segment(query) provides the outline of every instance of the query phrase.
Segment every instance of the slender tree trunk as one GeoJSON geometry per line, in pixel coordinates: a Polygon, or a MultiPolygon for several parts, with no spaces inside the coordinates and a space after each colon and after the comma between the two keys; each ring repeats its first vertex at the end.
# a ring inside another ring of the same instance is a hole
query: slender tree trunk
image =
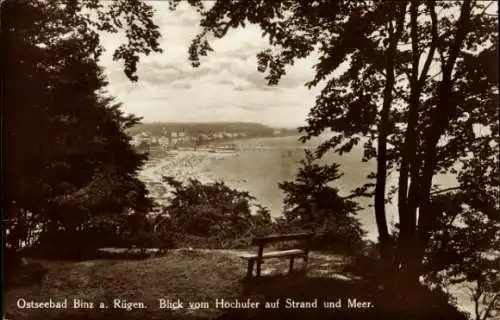
{"type": "Polygon", "coordinates": [[[421,198],[422,186],[421,168],[422,164],[422,159],[418,151],[419,147],[417,140],[419,137],[417,125],[418,119],[418,109],[420,105],[420,95],[427,79],[427,75],[437,47],[438,47],[438,22],[435,8],[436,0],[431,0],[426,3],[431,19],[431,41],[429,50],[421,72],[420,77],[418,74],[420,55],[418,44],[418,31],[417,27],[418,11],[418,1],[412,1],[411,16],[411,29],[412,51],[413,58],[412,65],[412,72],[410,78],[410,100],[409,107],[408,124],[402,158],[401,172],[399,184],[400,188],[399,199],[399,213],[401,221],[401,228],[400,241],[398,244],[398,262],[407,281],[418,283],[418,279],[420,274],[420,267],[422,256],[418,254],[417,213],[421,198]],[[408,175],[410,175],[410,186],[408,191],[408,175]]]}
{"type": "Polygon", "coordinates": [[[438,101],[436,109],[432,118],[432,122],[426,133],[425,140],[425,154],[422,182],[421,191],[421,204],[419,212],[419,232],[418,237],[419,243],[416,254],[416,259],[421,263],[426,248],[427,248],[431,230],[436,218],[430,211],[430,193],[432,185],[432,180],[435,173],[436,166],[437,146],[439,140],[455,111],[457,107],[453,97],[453,89],[452,72],[464,41],[467,33],[470,29],[469,25],[472,6],[471,0],[464,0],[461,10],[461,14],[457,24],[457,29],[454,43],[450,49],[448,59],[443,67],[443,78],[437,93],[438,95],[438,101]]]}
{"type": "MultiPolygon", "coordinates": [[[[397,253],[397,264],[405,273],[413,262],[410,261],[414,250],[416,226],[416,209],[413,203],[408,202],[409,196],[408,187],[410,172],[416,170],[411,165],[416,156],[417,150],[417,145],[416,141],[417,137],[417,126],[420,90],[418,78],[420,55],[418,44],[418,26],[417,22],[419,1],[412,0],[410,7],[410,11],[411,29],[410,33],[412,48],[412,68],[410,76],[410,96],[408,117],[402,156],[402,160],[400,170],[398,196],[398,207],[400,222],[400,232],[397,253]]],[[[411,186],[412,192],[416,188],[414,180],[411,186]]],[[[408,274],[406,280],[413,281],[412,276],[408,274]]]]}
{"type": "Polygon", "coordinates": [[[404,25],[404,19],[406,3],[399,8],[399,12],[396,13],[396,31],[393,30],[392,21],[389,25],[390,43],[386,55],[385,63],[386,79],[383,102],[378,130],[379,132],[377,151],[377,170],[375,196],[375,214],[379,234],[380,250],[382,258],[386,263],[391,264],[393,256],[392,251],[392,242],[388,230],[385,208],[385,198],[387,174],[387,139],[389,128],[389,118],[390,108],[392,104],[393,96],[393,89],[395,81],[394,67],[394,59],[398,42],[402,33],[404,25]]]}

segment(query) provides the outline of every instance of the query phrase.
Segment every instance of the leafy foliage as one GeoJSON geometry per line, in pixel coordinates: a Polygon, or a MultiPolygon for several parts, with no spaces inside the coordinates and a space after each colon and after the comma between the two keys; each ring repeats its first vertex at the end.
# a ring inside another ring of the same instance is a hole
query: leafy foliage
{"type": "Polygon", "coordinates": [[[127,215],[145,215],[153,204],[144,185],[137,177],[137,171],[146,159],[146,155],[137,153],[130,147],[130,139],[123,131],[139,122],[139,117],[123,114],[119,104],[105,93],[107,83],[97,61],[101,51],[97,36],[84,16],[78,13],[84,8],[76,2],[3,1],[2,6],[2,44],[2,56],[5,67],[2,98],[5,105],[5,135],[6,193],[9,224],[7,242],[15,248],[23,245],[32,245],[35,240],[50,240],[48,245],[57,251],[57,246],[70,242],[76,248],[80,246],[92,248],[113,237],[120,226],[126,225],[127,215]]]}
{"type": "Polygon", "coordinates": [[[498,294],[500,287],[500,221],[498,201],[492,202],[478,194],[456,191],[440,195],[436,195],[433,200],[433,211],[439,215],[438,223],[432,233],[430,244],[426,254],[425,273],[426,279],[429,283],[445,287],[452,285],[457,285],[468,289],[471,299],[475,305],[475,311],[474,318],[479,319],[487,319],[494,318],[500,313],[500,295],[498,294]]]}
{"type": "Polygon", "coordinates": [[[195,179],[189,179],[185,184],[172,177],[164,177],[164,181],[173,189],[169,200],[169,204],[163,208],[163,229],[180,234],[191,236],[195,238],[204,239],[207,243],[199,245],[206,246],[213,242],[220,247],[232,247],[242,245],[248,245],[250,240],[257,233],[265,232],[271,226],[271,219],[269,209],[258,205],[256,213],[252,215],[251,206],[254,199],[249,193],[232,189],[222,182],[204,184],[195,179]]]}

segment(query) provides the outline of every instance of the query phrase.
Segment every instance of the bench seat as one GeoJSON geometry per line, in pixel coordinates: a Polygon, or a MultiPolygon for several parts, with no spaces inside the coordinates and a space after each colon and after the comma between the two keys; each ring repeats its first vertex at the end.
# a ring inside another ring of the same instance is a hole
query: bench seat
{"type": "MultiPolygon", "coordinates": [[[[299,249],[290,249],[292,250],[275,251],[267,252],[262,254],[262,259],[271,258],[285,257],[298,256],[302,256],[306,254],[307,253],[303,250],[299,249]]],[[[247,253],[241,255],[240,258],[248,260],[257,260],[258,258],[258,254],[253,254],[247,253]]]]}
{"type": "Polygon", "coordinates": [[[256,254],[248,253],[244,253],[239,256],[241,258],[247,260],[248,264],[246,279],[251,279],[255,262],[257,266],[256,271],[256,276],[260,278],[261,272],[261,265],[265,259],[276,258],[289,258],[289,273],[293,273],[293,267],[295,258],[303,259],[303,263],[304,271],[307,267],[309,249],[309,245],[314,233],[310,232],[301,232],[303,233],[283,234],[274,234],[266,236],[257,237],[252,240],[252,244],[258,246],[258,250],[256,254]],[[298,248],[294,249],[264,252],[264,246],[269,243],[284,242],[288,241],[300,241],[304,243],[298,248]]]}

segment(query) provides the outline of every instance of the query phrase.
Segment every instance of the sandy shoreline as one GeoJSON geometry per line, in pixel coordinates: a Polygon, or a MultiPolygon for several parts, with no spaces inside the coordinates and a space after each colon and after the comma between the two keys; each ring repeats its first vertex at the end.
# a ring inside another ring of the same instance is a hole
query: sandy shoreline
{"type": "MultiPolygon", "coordinates": [[[[232,151],[213,152],[197,150],[179,150],[158,152],[155,157],[150,159],[139,173],[139,177],[148,185],[152,196],[162,202],[168,195],[167,185],[162,181],[162,176],[171,176],[180,181],[185,181],[191,178],[200,180],[203,184],[218,181],[224,181],[229,187],[243,191],[247,191],[256,198],[256,201],[270,209],[272,217],[276,217],[282,215],[283,199],[283,193],[278,187],[279,182],[294,179],[303,157],[305,148],[313,148],[319,144],[319,140],[304,144],[298,142],[296,135],[287,137],[254,139],[241,139],[233,142],[236,148],[232,151]]],[[[344,176],[336,182],[336,186],[344,196],[355,188],[367,182],[366,176],[375,169],[375,164],[371,162],[366,163],[361,162],[361,152],[355,150],[351,153],[341,156],[330,154],[325,156],[319,163],[329,163],[338,162],[344,176]]],[[[367,238],[375,240],[378,236],[372,207],[372,200],[368,198],[360,198],[359,203],[365,208],[359,212],[358,216],[364,228],[368,233],[367,238]]],[[[397,203],[394,201],[387,205],[387,218],[390,224],[397,223],[397,203]]],[[[435,180],[440,182],[443,187],[449,187],[456,183],[454,178],[437,176],[435,180]]],[[[397,185],[397,176],[391,176],[388,185],[397,185]]]]}

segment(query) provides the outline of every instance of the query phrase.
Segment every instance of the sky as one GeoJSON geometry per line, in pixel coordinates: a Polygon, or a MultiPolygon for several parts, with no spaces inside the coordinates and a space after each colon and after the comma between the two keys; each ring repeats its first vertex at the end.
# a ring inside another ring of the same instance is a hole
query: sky
{"type": "Polygon", "coordinates": [[[101,59],[101,63],[110,83],[108,91],[123,104],[123,111],[143,117],[144,122],[164,121],[169,122],[238,121],[256,122],[279,127],[294,127],[305,124],[305,120],[318,92],[317,89],[310,90],[303,85],[313,77],[313,66],[316,62],[316,57],[311,57],[299,61],[294,66],[290,67],[278,86],[271,87],[267,85],[264,74],[257,71],[256,53],[269,47],[266,39],[262,38],[260,29],[256,26],[248,25],[244,28],[234,29],[223,39],[216,39],[211,42],[214,51],[203,59],[200,67],[193,68],[188,59],[188,46],[199,30],[199,15],[187,3],[181,3],[175,12],[168,10],[168,1],[153,1],[149,3],[155,8],[155,22],[160,28],[161,38],[160,43],[163,53],[142,56],[138,68],[139,81],[133,84],[123,73],[123,64],[112,60],[112,51],[125,41],[122,36],[114,34],[103,34],[100,39],[107,51],[101,59]]]}
{"type": "MultiPolygon", "coordinates": [[[[126,41],[120,34],[101,34],[101,43],[107,50],[101,59],[101,63],[110,83],[108,91],[123,104],[123,111],[143,117],[143,122],[185,122],[236,121],[257,122],[277,127],[295,127],[303,125],[319,91],[318,88],[309,89],[303,85],[314,77],[313,67],[318,57],[313,55],[299,61],[293,66],[287,68],[287,73],[277,86],[268,86],[264,78],[265,74],[258,72],[256,54],[269,47],[267,40],[261,36],[261,30],[257,26],[247,24],[245,28],[232,29],[223,39],[214,39],[210,43],[214,51],[202,58],[200,67],[193,68],[188,59],[188,48],[193,38],[198,34],[200,17],[193,8],[183,1],[179,5],[176,11],[169,11],[169,1],[148,1],[155,10],[154,22],[159,26],[162,37],[160,43],[163,53],[142,56],[138,66],[139,82],[133,83],[124,75],[122,62],[112,61],[112,53],[118,46],[126,41]]],[[[439,68],[437,64],[432,64],[428,74],[439,76],[439,68]]],[[[498,12],[498,5],[491,0],[487,12],[498,12]]],[[[458,13],[444,10],[443,14],[458,13]]],[[[343,71],[344,67],[340,66],[336,73],[343,71]]],[[[421,67],[426,56],[421,57],[421,67]]]]}

